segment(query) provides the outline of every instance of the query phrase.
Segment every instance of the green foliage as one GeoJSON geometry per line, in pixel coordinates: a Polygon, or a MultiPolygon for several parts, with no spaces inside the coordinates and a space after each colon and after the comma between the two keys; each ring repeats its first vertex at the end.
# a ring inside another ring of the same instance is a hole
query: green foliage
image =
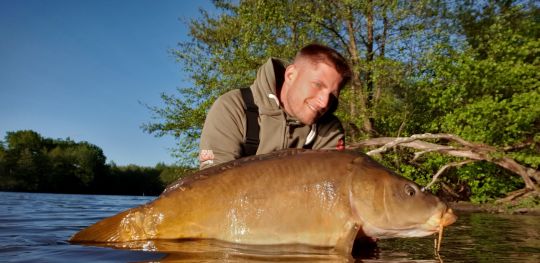
{"type": "MultiPolygon", "coordinates": [[[[435,118],[424,126],[430,131],[442,131],[456,134],[466,139],[493,145],[506,146],[530,140],[540,131],[540,76],[538,54],[540,50],[540,42],[538,38],[538,22],[531,16],[527,16],[528,12],[515,7],[496,17],[489,17],[491,24],[487,25],[470,40],[474,45],[461,52],[449,46],[441,46],[432,58],[432,62],[429,66],[433,74],[426,75],[421,86],[429,98],[427,102],[431,105],[431,114],[435,118]],[[535,29],[536,33],[530,34],[535,29]],[[521,17],[520,21],[515,17],[521,17]],[[519,16],[515,13],[524,14],[519,16]]],[[[483,25],[488,18],[484,18],[478,23],[483,25]]]]}
{"type": "Polygon", "coordinates": [[[3,170],[1,174],[0,186],[5,189],[12,190],[16,190],[22,188],[32,191],[38,191],[42,177],[41,171],[46,170],[46,149],[43,144],[44,140],[40,135],[32,131],[20,131],[18,132],[8,132],[5,138],[6,147],[3,151],[2,158],[3,170]]]}
{"type": "Polygon", "coordinates": [[[71,192],[84,192],[90,185],[97,173],[103,172],[105,168],[105,158],[101,149],[94,145],[85,142],[77,143],[70,140],[55,140],[42,138],[39,134],[33,131],[19,131],[15,132],[8,132],[5,139],[7,146],[0,156],[1,173],[0,189],[19,191],[71,192]]]}
{"type": "Polygon", "coordinates": [[[117,166],[111,166],[110,168],[108,181],[109,188],[104,190],[108,193],[131,195],[159,195],[163,189],[163,185],[159,178],[160,171],[156,169],[147,167],[141,167],[133,165],[119,167],[117,166]]]}
{"type": "MultiPolygon", "coordinates": [[[[540,131],[538,124],[540,117],[540,74],[538,70],[539,63],[537,59],[530,61],[531,56],[536,57],[540,49],[540,41],[526,36],[517,36],[511,34],[511,29],[507,28],[502,34],[507,37],[503,39],[494,38],[491,42],[482,45],[482,51],[470,49],[462,53],[455,53],[451,56],[438,57],[433,63],[432,67],[436,75],[427,80],[425,91],[430,93],[429,102],[433,108],[433,112],[437,118],[434,122],[429,123],[431,129],[440,129],[457,134],[467,139],[484,143],[504,146],[518,143],[531,138],[540,131]],[[480,52],[488,57],[480,58],[480,52]],[[506,52],[512,50],[511,55],[506,52]],[[516,38],[521,40],[516,42],[516,38]]],[[[504,30],[494,25],[491,30],[504,30]]]]}
{"type": "Polygon", "coordinates": [[[494,164],[482,162],[474,165],[467,165],[457,170],[454,174],[450,176],[466,183],[471,188],[472,194],[470,198],[471,201],[477,203],[484,203],[493,199],[503,197],[505,193],[516,190],[523,187],[524,185],[523,181],[518,177],[494,165],[494,164]]]}
{"type": "Polygon", "coordinates": [[[524,198],[517,201],[514,201],[506,205],[506,210],[515,212],[520,209],[524,208],[529,209],[536,209],[536,210],[540,209],[540,195],[536,194],[537,195],[532,195],[524,198]]]}
{"type": "Polygon", "coordinates": [[[166,166],[160,163],[154,168],[131,165],[118,168],[114,163],[110,165],[105,164],[106,158],[100,148],[87,142],[75,142],[69,139],[63,140],[55,140],[42,137],[34,131],[19,131],[15,132],[8,132],[4,142],[0,143],[0,190],[16,191],[70,193],[124,194],[135,195],[159,195],[164,187],[172,181],[191,172],[191,168],[180,166],[166,166]]]}
{"type": "MultiPolygon", "coordinates": [[[[404,134],[431,132],[455,134],[467,140],[510,149],[505,154],[530,167],[538,169],[540,162],[540,146],[538,138],[540,131],[540,72],[538,54],[540,50],[538,14],[538,7],[518,5],[509,0],[504,6],[499,2],[488,2],[480,10],[478,5],[460,6],[457,17],[466,41],[464,45],[437,45],[426,58],[429,62],[419,75],[413,76],[410,87],[415,95],[408,105],[414,109],[404,130],[404,134]]],[[[470,199],[475,202],[486,202],[518,188],[523,187],[523,183],[519,177],[491,164],[483,163],[475,163],[445,172],[444,179],[448,183],[455,186],[465,184],[472,191],[470,199]]],[[[431,163],[435,157],[430,156],[426,163],[431,163]]],[[[428,169],[429,173],[434,174],[437,169],[428,169]]],[[[426,168],[422,165],[416,168],[422,171],[426,168]]],[[[439,167],[445,164],[436,161],[439,167]]]]}
{"type": "Polygon", "coordinates": [[[55,147],[47,153],[49,170],[45,174],[46,184],[42,187],[41,191],[53,192],[78,193],[88,191],[92,183],[99,174],[105,172],[105,164],[106,158],[103,154],[102,150],[96,146],[86,142],[76,143],[69,141],[64,142],[59,141],[55,147]]]}
{"type": "MultiPolygon", "coordinates": [[[[509,153],[509,157],[510,157],[521,163],[530,167],[537,170],[540,168],[540,156],[538,153],[538,146],[534,147],[534,144],[533,147],[528,147],[517,152],[515,152],[509,153]]],[[[538,145],[538,143],[535,144],[538,145]]]]}
{"type": "Polygon", "coordinates": [[[196,171],[197,169],[193,168],[178,166],[171,166],[173,167],[168,167],[162,170],[159,177],[160,177],[160,181],[166,186],[167,186],[176,181],[196,171]]]}

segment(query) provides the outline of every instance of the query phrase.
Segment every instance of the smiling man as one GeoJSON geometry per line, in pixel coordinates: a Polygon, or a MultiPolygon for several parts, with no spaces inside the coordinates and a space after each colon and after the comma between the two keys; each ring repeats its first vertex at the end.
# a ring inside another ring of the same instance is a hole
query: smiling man
{"type": "Polygon", "coordinates": [[[350,79],[351,72],[346,60],[336,51],[320,44],[310,44],[299,51],[291,64],[271,57],[258,71],[254,82],[249,88],[233,90],[219,97],[212,106],[206,118],[201,137],[199,159],[201,169],[214,165],[254,154],[262,154],[287,148],[330,149],[344,149],[344,133],[342,125],[333,112],[337,106],[340,91],[350,79]]]}

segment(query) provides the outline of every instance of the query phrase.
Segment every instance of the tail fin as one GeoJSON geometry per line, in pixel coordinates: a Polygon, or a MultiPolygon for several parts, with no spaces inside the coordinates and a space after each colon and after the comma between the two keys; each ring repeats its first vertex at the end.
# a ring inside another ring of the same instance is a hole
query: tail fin
{"type": "Polygon", "coordinates": [[[71,237],[70,242],[78,243],[91,242],[118,242],[134,240],[138,239],[136,233],[129,233],[138,228],[130,225],[136,223],[129,219],[133,213],[138,214],[139,207],[131,209],[127,210],[116,215],[102,220],[80,231],[71,237]],[[134,239],[130,238],[130,234],[136,234],[131,236],[136,238],[134,239]]]}

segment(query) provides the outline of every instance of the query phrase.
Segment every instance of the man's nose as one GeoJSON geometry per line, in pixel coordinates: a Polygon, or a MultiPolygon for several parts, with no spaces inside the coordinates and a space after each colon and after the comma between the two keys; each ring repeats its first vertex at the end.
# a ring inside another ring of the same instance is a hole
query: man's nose
{"type": "Polygon", "coordinates": [[[316,102],[317,100],[317,105],[321,110],[322,111],[326,110],[328,106],[329,100],[329,94],[321,93],[319,93],[316,102]]]}

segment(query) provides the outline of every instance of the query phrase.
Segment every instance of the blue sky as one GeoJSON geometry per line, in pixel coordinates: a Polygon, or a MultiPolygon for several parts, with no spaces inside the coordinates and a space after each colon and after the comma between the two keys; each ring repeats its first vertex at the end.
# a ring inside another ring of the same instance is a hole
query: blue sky
{"type": "Polygon", "coordinates": [[[178,43],[187,39],[188,27],[184,21],[201,16],[198,8],[211,9],[210,1],[153,0],[0,0],[0,140],[4,139],[6,132],[29,129],[37,132],[44,137],[58,139],[70,138],[76,141],[87,141],[102,148],[108,160],[120,165],[134,164],[144,166],[153,166],[159,162],[170,164],[176,162],[168,150],[176,145],[172,136],[158,138],[144,132],[139,126],[150,121],[152,114],[143,104],[162,106],[161,93],[174,93],[177,87],[191,85],[183,73],[181,65],[167,52],[178,43]]]}

